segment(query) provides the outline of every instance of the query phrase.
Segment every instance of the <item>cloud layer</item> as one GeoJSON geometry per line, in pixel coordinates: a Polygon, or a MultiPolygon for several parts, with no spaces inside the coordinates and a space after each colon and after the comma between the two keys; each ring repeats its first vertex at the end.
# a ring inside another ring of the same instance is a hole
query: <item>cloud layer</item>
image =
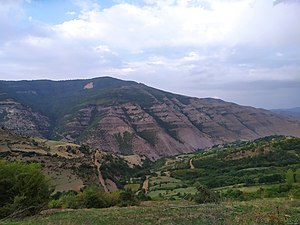
{"type": "MultiPolygon", "coordinates": [[[[43,18],[42,12],[37,13],[33,10],[40,1],[5,0],[0,6],[0,79],[60,79],[85,78],[106,75],[138,81],[166,90],[199,97],[217,97],[242,104],[268,108],[289,107],[297,106],[300,93],[300,29],[298,21],[300,21],[300,5],[298,0],[291,1],[219,0],[174,0],[154,1],[150,0],[138,1],[99,1],[70,1],[61,15],[57,15],[60,21],[49,21],[49,16],[43,18]]],[[[60,0],[50,7],[65,7],[60,0]]]]}

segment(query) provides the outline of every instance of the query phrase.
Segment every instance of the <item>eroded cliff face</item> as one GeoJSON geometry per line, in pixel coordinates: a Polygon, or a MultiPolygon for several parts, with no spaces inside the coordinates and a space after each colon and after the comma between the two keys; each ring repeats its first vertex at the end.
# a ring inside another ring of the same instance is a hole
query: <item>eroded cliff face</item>
{"type": "Polygon", "coordinates": [[[48,117],[45,116],[37,112],[35,112],[30,108],[23,105],[13,100],[8,99],[0,102],[0,126],[5,127],[16,133],[29,136],[38,137],[47,137],[50,131],[50,123],[48,117]]]}
{"type": "Polygon", "coordinates": [[[144,155],[153,160],[166,156],[195,151],[199,149],[238,140],[250,140],[266,136],[280,134],[300,137],[300,124],[298,120],[276,114],[266,110],[247,107],[210,98],[202,99],[173,94],[132,82],[126,82],[109,78],[96,78],[89,80],[66,81],[60,82],[42,81],[38,83],[30,82],[19,82],[17,86],[14,82],[0,84],[3,90],[3,96],[8,96],[0,102],[0,125],[20,134],[39,137],[52,137],[56,139],[87,144],[104,151],[119,153],[126,155],[135,154],[144,155]],[[13,96],[13,100],[9,100],[9,96],[13,96]]]}
{"type": "Polygon", "coordinates": [[[153,105],[146,107],[132,103],[128,103],[112,106],[89,105],[79,110],[72,116],[66,116],[61,129],[61,135],[67,139],[73,141],[78,141],[106,151],[115,152],[125,154],[135,154],[144,155],[154,160],[163,156],[168,156],[186,152],[192,152],[198,149],[239,140],[252,140],[260,137],[277,134],[300,136],[300,127],[298,122],[281,117],[266,110],[240,106],[232,103],[227,103],[220,100],[210,99],[201,99],[191,98],[189,103],[183,103],[175,97],[171,98],[166,97],[161,101],[157,100],[153,105]]]}

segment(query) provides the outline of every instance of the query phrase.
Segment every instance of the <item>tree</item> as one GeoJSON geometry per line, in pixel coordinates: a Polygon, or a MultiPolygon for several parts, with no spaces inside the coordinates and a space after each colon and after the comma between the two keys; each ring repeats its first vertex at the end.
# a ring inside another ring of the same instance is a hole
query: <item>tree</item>
{"type": "Polygon", "coordinates": [[[292,169],[288,169],[288,170],[286,174],[286,181],[287,185],[292,185],[294,182],[294,174],[292,169]]]}
{"type": "Polygon", "coordinates": [[[295,173],[295,179],[297,183],[300,183],[300,168],[298,168],[295,173]]]}
{"type": "Polygon", "coordinates": [[[43,174],[39,165],[37,164],[26,164],[14,162],[13,163],[9,162],[0,161],[0,219],[9,216],[13,217],[22,216],[33,215],[40,211],[44,206],[46,206],[50,198],[51,193],[53,192],[53,188],[51,187],[49,179],[43,174]]]}

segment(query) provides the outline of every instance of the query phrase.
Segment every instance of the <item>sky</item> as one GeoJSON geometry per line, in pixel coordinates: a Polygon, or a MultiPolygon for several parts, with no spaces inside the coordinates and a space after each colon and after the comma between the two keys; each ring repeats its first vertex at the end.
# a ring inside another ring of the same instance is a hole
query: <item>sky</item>
{"type": "Polygon", "coordinates": [[[47,79],[56,80],[79,79],[107,76],[144,83],[149,86],[176,93],[197,97],[213,97],[240,104],[269,109],[280,108],[290,108],[300,106],[300,0],[109,0],[0,0],[0,80],[26,80],[47,79]]]}

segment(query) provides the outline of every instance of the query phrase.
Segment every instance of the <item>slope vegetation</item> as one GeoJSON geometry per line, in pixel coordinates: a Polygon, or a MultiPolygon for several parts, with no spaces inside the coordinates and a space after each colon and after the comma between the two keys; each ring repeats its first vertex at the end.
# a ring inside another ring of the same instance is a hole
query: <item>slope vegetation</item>
{"type": "Polygon", "coordinates": [[[149,178],[149,195],[154,197],[173,198],[186,198],[190,194],[195,193],[195,185],[198,183],[220,191],[227,191],[233,189],[238,196],[243,195],[243,193],[256,192],[256,197],[273,197],[286,196],[290,189],[296,191],[292,194],[300,198],[299,185],[300,187],[300,138],[287,137],[283,136],[270,136],[253,141],[237,142],[229,144],[216,146],[201,152],[173,157],[160,159],[155,163],[155,167],[156,174],[149,178]],[[288,173],[291,173],[290,178],[286,177],[288,173]],[[193,166],[191,168],[191,161],[193,166]]]}
{"type": "Polygon", "coordinates": [[[52,183],[55,187],[56,191],[65,191],[72,190],[79,191],[82,187],[93,184],[100,186],[105,191],[114,191],[124,186],[129,178],[133,176],[136,172],[143,173],[141,166],[143,163],[143,159],[141,159],[140,164],[133,164],[116,155],[109,154],[98,150],[93,149],[85,145],[80,145],[64,142],[52,141],[45,139],[24,137],[10,132],[6,130],[0,129],[0,160],[26,162],[36,162],[42,165],[43,170],[51,179],[52,183]]]}

